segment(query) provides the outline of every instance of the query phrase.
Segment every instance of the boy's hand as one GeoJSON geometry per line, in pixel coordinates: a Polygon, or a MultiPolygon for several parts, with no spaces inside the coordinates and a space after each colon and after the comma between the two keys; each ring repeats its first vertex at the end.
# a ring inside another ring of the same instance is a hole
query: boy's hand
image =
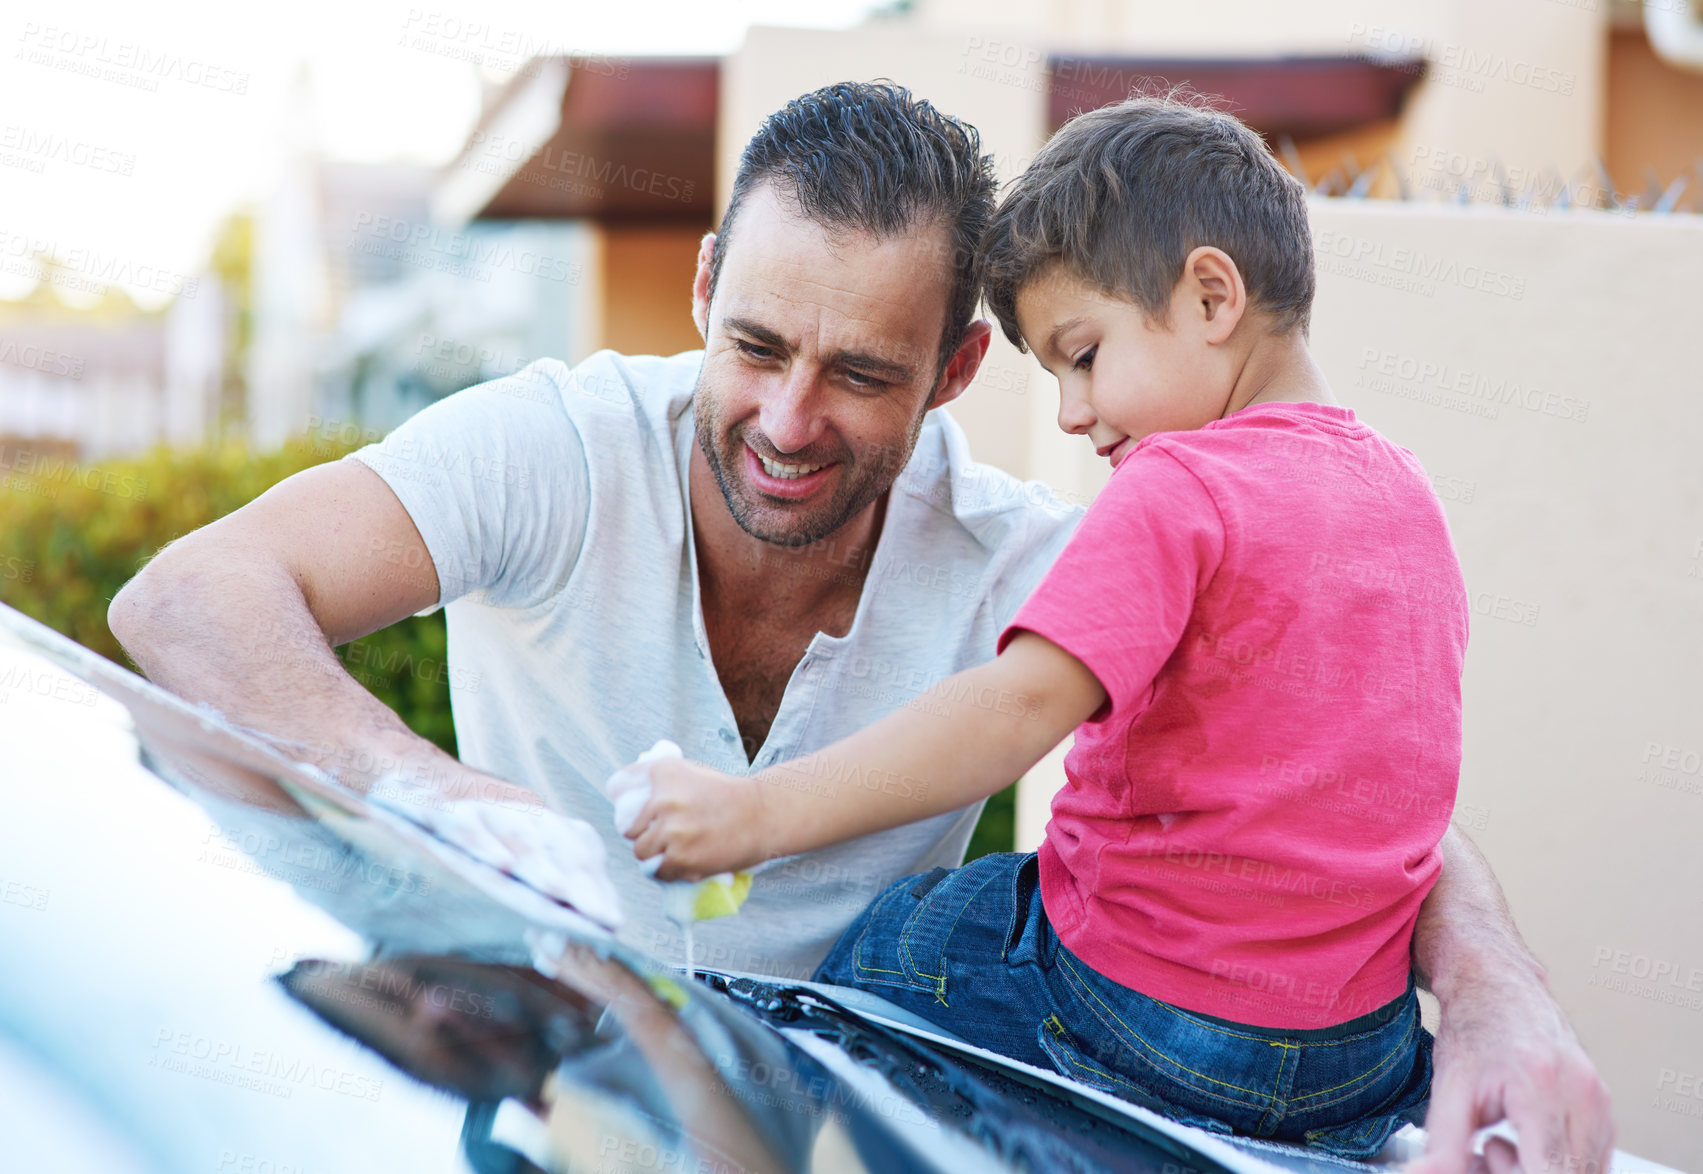
{"type": "Polygon", "coordinates": [[[675,758],[649,762],[650,796],[625,834],[634,841],[635,856],[644,861],[662,857],[654,875],[662,881],[693,881],[754,866],[767,860],[765,814],[760,785],[753,777],[728,775],[705,766],[675,758]]]}

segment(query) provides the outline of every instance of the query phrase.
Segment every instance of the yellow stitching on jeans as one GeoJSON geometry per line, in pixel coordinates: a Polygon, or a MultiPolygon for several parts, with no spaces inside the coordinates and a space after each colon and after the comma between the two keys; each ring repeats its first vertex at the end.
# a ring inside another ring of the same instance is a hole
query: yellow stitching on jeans
{"type": "MultiPolygon", "coordinates": [[[[1409,1027],[1403,1038],[1387,1056],[1371,1069],[1350,1081],[1296,1099],[1298,1104],[1351,1085],[1361,1084],[1390,1063],[1405,1051],[1417,1025],[1418,1019],[1417,1015],[1410,1020],[1409,1027]]],[[[1358,1095],[1359,1089],[1356,1088],[1330,1101],[1302,1105],[1297,1111],[1312,1111],[1323,1108],[1358,1095]]]]}
{"type": "Polygon", "coordinates": [[[1101,1067],[1085,1064],[1075,1056],[1067,1052],[1064,1057],[1071,1065],[1100,1079],[1124,1086],[1160,1100],[1165,1099],[1152,1089],[1147,1089],[1101,1067]]]}
{"type": "MultiPolygon", "coordinates": [[[[1193,1025],[1235,1038],[1258,1042],[1271,1042],[1268,1037],[1245,1032],[1230,1031],[1158,1000],[1153,1000],[1159,1007],[1193,1025]]],[[[1355,1042],[1366,1036],[1375,1034],[1378,1028],[1354,1036],[1331,1040],[1287,1042],[1279,1046],[1305,1048],[1336,1047],[1355,1042]]]]}
{"type": "MultiPolygon", "coordinates": [[[[944,982],[944,975],[935,975],[924,972],[916,965],[910,953],[909,942],[912,932],[911,928],[923,910],[920,905],[907,920],[905,928],[901,931],[900,940],[901,950],[917,975],[944,982]]],[[[969,905],[994,878],[990,876],[964,899],[957,914],[943,936],[948,938],[969,905]]],[[[933,891],[924,898],[923,906],[933,901],[933,891]]]]}
{"type": "Polygon", "coordinates": [[[1271,1128],[1275,1128],[1288,1113],[1287,1101],[1278,1095],[1281,1087],[1283,1066],[1293,1045],[1278,1043],[1273,1045],[1284,1049],[1280,1052],[1278,1067],[1273,1079],[1272,1090],[1270,1097],[1271,1103],[1266,1112],[1266,1116],[1272,1116],[1271,1128]]]}
{"type": "MultiPolygon", "coordinates": [[[[1156,1048],[1143,1038],[1109,1007],[1089,988],[1071,963],[1068,955],[1060,953],[1059,961],[1073,976],[1081,990],[1097,1003],[1133,1038],[1148,1050],[1180,1069],[1213,1084],[1234,1089],[1258,1097],[1263,1095],[1258,1091],[1215,1079],[1188,1067],[1156,1048]]],[[[1264,1108],[1268,1106],[1238,1101],[1234,1098],[1220,1097],[1233,1103],[1244,1104],[1251,1108],[1264,1108]]],[[[1215,1095],[1203,1089],[1199,1091],[1206,1095],[1215,1095]]]]}
{"type": "MultiPolygon", "coordinates": [[[[853,951],[853,961],[854,969],[860,972],[894,974],[907,980],[903,985],[913,986],[903,971],[869,966],[864,966],[861,960],[862,946],[873,923],[875,910],[871,909],[869,918],[866,922],[853,951]]],[[[897,982],[889,985],[902,985],[897,982]]]]}
{"type": "Polygon", "coordinates": [[[1256,1042],[1269,1042],[1268,1037],[1242,1032],[1230,1031],[1155,999],[1154,1001],[1159,1007],[1192,1025],[1235,1038],[1256,1042]]]}
{"type": "MultiPolygon", "coordinates": [[[[1336,1086],[1311,1093],[1300,1099],[1306,1100],[1355,1085],[1362,1084],[1391,1063],[1407,1050],[1409,1042],[1413,1037],[1414,1030],[1418,1017],[1414,1016],[1405,1034],[1392,1051],[1371,1068],[1359,1075],[1336,1086]]],[[[1351,1091],[1336,1099],[1338,1101],[1356,1095],[1356,1091],[1351,1091]]],[[[1308,1107],[1317,1108],[1337,1102],[1331,1101],[1308,1107]]]]}
{"type": "MultiPolygon", "coordinates": [[[[1338,1047],[1375,1033],[1378,1029],[1361,1033],[1357,1036],[1327,1041],[1284,1043],[1266,1040],[1260,1036],[1226,1030],[1154,999],[1156,1004],[1192,1025],[1208,1029],[1235,1038],[1272,1043],[1276,1046],[1292,1048],[1338,1047]]],[[[1297,1105],[1338,1089],[1361,1083],[1386,1066],[1405,1050],[1413,1033],[1411,1021],[1409,1030],[1392,1051],[1369,1070],[1343,1083],[1296,1098],[1293,1103],[1297,1105]]],[[[1334,1100],[1306,1106],[1295,1111],[1311,1111],[1326,1107],[1356,1095],[1358,1091],[1351,1091],[1334,1100]]]]}
{"type": "MultiPolygon", "coordinates": [[[[920,905],[908,919],[900,937],[900,951],[917,976],[934,980],[937,985],[933,995],[943,1006],[950,1006],[945,997],[945,974],[935,975],[921,971],[911,956],[910,947],[911,928],[924,909],[920,905]]],[[[962,901],[957,914],[942,936],[942,962],[945,955],[944,941],[948,940],[958,921],[974,899],[995,879],[995,874],[988,877],[962,901]]],[[[951,878],[943,878],[942,882],[923,899],[923,906],[929,905],[935,893],[951,878]]]]}

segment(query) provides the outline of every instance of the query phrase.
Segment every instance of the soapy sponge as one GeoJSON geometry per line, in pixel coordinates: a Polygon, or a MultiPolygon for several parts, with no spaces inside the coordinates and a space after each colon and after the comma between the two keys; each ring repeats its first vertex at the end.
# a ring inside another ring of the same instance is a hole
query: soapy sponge
{"type": "MultiPolygon", "coordinates": [[[[708,920],[733,914],[743,905],[751,888],[751,872],[721,873],[700,882],[668,882],[668,914],[672,920],[682,923],[708,920]]],[[[664,739],[639,756],[635,763],[617,771],[604,784],[604,792],[612,801],[615,828],[624,836],[628,835],[652,793],[648,765],[661,759],[683,757],[681,749],[671,741],[664,739]]],[[[651,875],[660,867],[663,858],[659,855],[640,864],[651,875]]]]}

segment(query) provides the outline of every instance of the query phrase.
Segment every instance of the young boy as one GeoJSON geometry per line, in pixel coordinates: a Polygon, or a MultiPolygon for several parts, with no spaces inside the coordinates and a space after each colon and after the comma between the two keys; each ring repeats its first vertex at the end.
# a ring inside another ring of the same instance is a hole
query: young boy
{"type": "Polygon", "coordinates": [[[1468,626],[1464,588],[1441,508],[1419,463],[1336,404],[1305,343],[1315,277],[1304,195],[1253,133],[1229,116],[1165,99],[1138,99],[1077,117],[1056,134],[1000,207],[985,242],[986,301],[1012,341],[1029,346],[1061,385],[1060,427],[1088,438],[1116,469],[1055,566],[1001,637],[999,654],[856,735],[794,762],[739,779],[681,762],[654,767],[651,799],[629,832],[641,859],[662,855],[661,877],[698,877],[800,852],[962,806],[999,790],[1076,730],[1043,848],[904,879],[880,895],[831,950],[817,978],[873,990],[967,1038],[1207,1128],[1311,1143],[1346,1156],[1369,1157],[1396,1127],[1422,1113],[1430,1078],[1430,1036],[1420,1027],[1409,958],[1416,913],[1435,879],[1460,765],[1460,679],[1468,626]],[[903,796],[820,784],[851,772],[888,771],[927,783],[903,796]]]}

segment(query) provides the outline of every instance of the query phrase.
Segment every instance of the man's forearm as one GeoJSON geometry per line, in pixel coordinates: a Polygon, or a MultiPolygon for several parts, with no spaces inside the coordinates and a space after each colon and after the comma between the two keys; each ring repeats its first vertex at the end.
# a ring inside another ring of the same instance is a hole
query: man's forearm
{"type": "Polygon", "coordinates": [[[392,769],[419,776],[459,773],[462,769],[451,756],[411,732],[399,716],[351,677],[336,656],[291,574],[277,563],[224,550],[215,557],[192,549],[173,555],[171,551],[120,591],[108,613],[112,629],[147,678],[189,701],[210,704],[231,721],[279,740],[291,756],[323,767],[354,786],[365,786],[392,769]]]}
{"type": "Polygon", "coordinates": [[[1441,1012],[1434,1053],[1436,1067],[1426,1122],[1428,1151],[1416,1174],[1467,1174],[1470,1169],[1569,1171],[1606,1171],[1615,1133],[1609,1094],[1548,987],[1544,969],[1520,938],[1489,864],[1463,834],[1451,828],[1440,843],[1443,859],[1440,879],[1422,906],[1412,943],[1416,968],[1438,999],[1441,1012]],[[1474,1159],[1474,1132],[1506,1116],[1519,1138],[1518,1151],[1498,1137],[1485,1142],[1484,1158],[1474,1159]]]}
{"type": "Polygon", "coordinates": [[[1446,1003],[1461,986],[1501,976],[1546,985],[1546,972],[1519,936],[1501,889],[1486,859],[1465,835],[1451,826],[1441,841],[1442,871],[1436,884],[1422,905],[1413,938],[1413,958],[1420,982],[1446,1003]]]}

